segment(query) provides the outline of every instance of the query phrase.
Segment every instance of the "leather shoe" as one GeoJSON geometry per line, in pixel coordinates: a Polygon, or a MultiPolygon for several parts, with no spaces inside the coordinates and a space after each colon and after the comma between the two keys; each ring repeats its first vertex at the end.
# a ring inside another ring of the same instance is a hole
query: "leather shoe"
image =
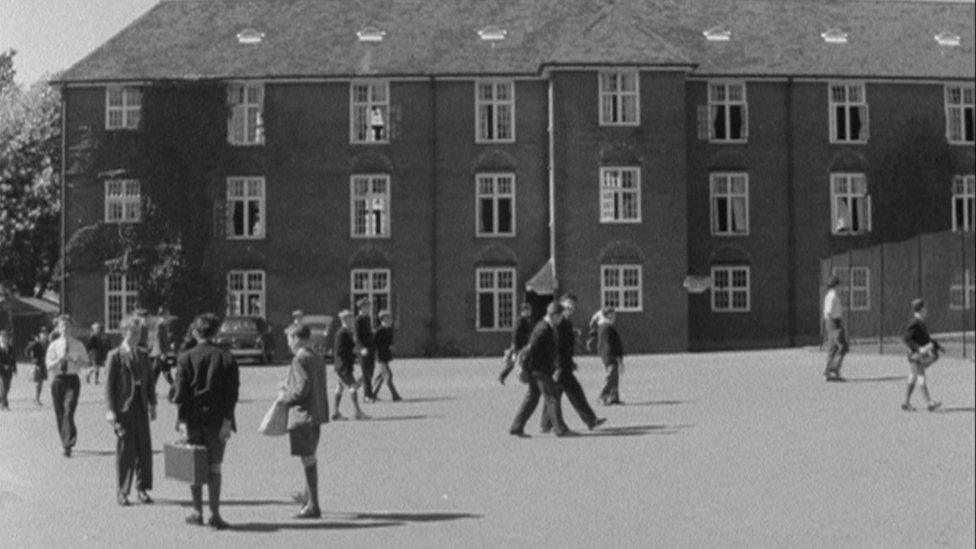
{"type": "Polygon", "coordinates": [[[519,438],[530,438],[530,435],[527,434],[522,431],[510,431],[510,435],[515,436],[519,438]]]}
{"type": "Polygon", "coordinates": [[[230,525],[219,516],[211,516],[207,524],[212,528],[216,530],[223,530],[229,528],[230,525]]]}
{"type": "Polygon", "coordinates": [[[589,425],[588,426],[589,430],[592,430],[598,427],[607,421],[607,419],[605,418],[597,418],[589,425]]]}
{"type": "Polygon", "coordinates": [[[130,501],[127,495],[123,494],[119,494],[117,498],[118,505],[123,506],[128,506],[130,505],[130,501]]]}
{"type": "Polygon", "coordinates": [[[298,513],[293,518],[300,519],[316,519],[321,518],[321,510],[317,508],[312,508],[306,506],[298,513]]]}
{"type": "Polygon", "coordinates": [[[567,430],[556,434],[557,437],[576,437],[580,436],[580,434],[574,431],[570,430],[567,430]]]}
{"type": "Polygon", "coordinates": [[[154,501],[145,490],[141,490],[137,492],[137,497],[140,502],[144,504],[152,504],[154,501]]]}
{"type": "Polygon", "coordinates": [[[190,525],[203,526],[204,523],[202,515],[196,512],[195,512],[185,517],[185,522],[190,525]]]}

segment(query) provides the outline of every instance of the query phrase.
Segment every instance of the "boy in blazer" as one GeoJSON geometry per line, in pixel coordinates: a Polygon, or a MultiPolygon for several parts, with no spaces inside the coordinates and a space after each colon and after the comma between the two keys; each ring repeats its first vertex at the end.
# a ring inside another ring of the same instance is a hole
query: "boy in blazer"
{"type": "Polygon", "coordinates": [[[527,393],[510,428],[510,434],[521,438],[529,436],[524,433],[524,425],[536,408],[541,397],[545,399],[544,413],[548,413],[556,436],[566,436],[576,434],[567,429],[562,419],[557,394],[556,384],[558,380],[556,333],[556,327],[561,319],[562,307],[557,301],[547,305],[546,316],[536,324],[525,349],[523,362],[530,375],[527,393]]]}

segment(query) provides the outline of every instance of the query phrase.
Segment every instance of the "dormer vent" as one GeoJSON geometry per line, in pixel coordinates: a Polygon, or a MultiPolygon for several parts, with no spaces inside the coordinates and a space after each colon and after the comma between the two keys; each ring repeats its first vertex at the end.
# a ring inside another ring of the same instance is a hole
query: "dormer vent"
{"type": "Polygon", "coordinates": [[[495,42],[500,41],[505,39],[508,31],[497,26],[491,25],[478,30],[478,34],[481,39],[486,41],[495,42]]]}
{"type": "Polygon", "coordinates": [[[961,37],[957,34],[947,31],[945,31],[933,37],[940,46],[956,47],[960,46],[961,41],[961,37]]]}
{"type": "Polygon", "coordinates": [[[264,33],[252,28],[246,28],[237,33],[236,37],[239,44],[258,44],[262,42],[266,34],[264,33]]]}
{"type": "Polygon", "coordinates": [[[362,42],[380,42],[384,39],[386,32],[376,27],[368,26],[356,32],[357,39],[362,42]]]}
{"type": "Polygon", "coordinates": [[[702,33],[708,41],[717,42],[726,42],[731,40],[731,31],[721,26],[715,26],[706,30],[702,33]]]}
{"type": "Polygon", "coordinates": [[[832,44],[846,44],[848,41],[848,33],[836,28],[831,28],[820,34],[825,43],[832,44]]]}

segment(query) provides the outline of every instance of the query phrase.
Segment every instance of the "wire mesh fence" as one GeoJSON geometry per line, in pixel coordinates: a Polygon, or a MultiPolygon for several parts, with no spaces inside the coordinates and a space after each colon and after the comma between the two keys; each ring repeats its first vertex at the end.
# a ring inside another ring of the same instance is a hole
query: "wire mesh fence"
{"type": "Polygon", "coordinates": [[[851,345],[851,351],[885,354],[903,354],[907,351],[901,336],[911,319],[910,301],[918,296],[926,300],[928,312],[927,324],[934,338],[944,345],[947,355],[972,359],[974,355],[974,255],[974,234],[970,232],[948,232],[921,234],[906,241],[885,243],[835,254],[821,260],[821,297],[826,291],[826,281],[835,274],[841,281],[838,291],[845,309],[844,318],[851,345]]]}

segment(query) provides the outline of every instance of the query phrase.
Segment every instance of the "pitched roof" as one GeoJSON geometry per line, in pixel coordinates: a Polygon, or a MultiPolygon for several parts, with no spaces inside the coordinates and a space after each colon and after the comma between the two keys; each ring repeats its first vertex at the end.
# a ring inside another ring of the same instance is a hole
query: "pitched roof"
{"type": "Polygon", "coordinates": [[[60,76],[62,82],[171,79],[319,77],[323,76],[537,74],[546,66],[620,64],[687,66],[702,74],[956,78],[974,78],[974,4],[851,0],[357,0],[164,0],[60,76]],[[480,39],[476,31],[491,24],[507,31],[505,39],[493,43],[480,39]],[[370,25],[386,32],[381,43],[357,41],[356,32],[370,25]],[[701,32],[716,25],[731,31],[730,42],[708,42],[701,32]],[[832,27],[849,33],[848,44],[826,44],[819,35],[832,27]],[[265,34],[260,44],[239,44],[236,34],[249,27],[265,34]],[[940,47],[933,37],[946,30],[961,36],[961,47],[940,47]]]}

